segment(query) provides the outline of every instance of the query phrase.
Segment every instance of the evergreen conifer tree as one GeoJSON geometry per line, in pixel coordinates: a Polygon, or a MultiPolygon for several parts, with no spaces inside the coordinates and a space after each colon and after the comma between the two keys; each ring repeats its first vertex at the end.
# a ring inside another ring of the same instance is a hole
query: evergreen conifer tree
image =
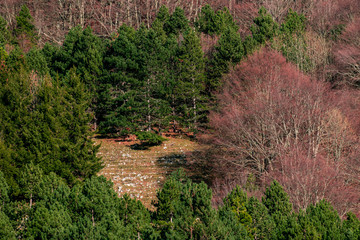
{"type": "Polygon", "coordinates": [[[352,240],[359,239],[360,237],[360,221],[356,216],[354,213],[349,212],[348,214],[347,212],[346,219],[343,221],[342,230],[344,236],[344,239],[352,240]]]}
{"type": "Polygon", "coordinates": [[[202,49],[201,48],[200,40],[195,31],[191,30],[184,38],[184,41],[180,43],[178,56],[176,78],[175,94],[177,97],[174,102],[176,105],[178,117],[181,119],[181,124],[191,129],[196,130],[199,125],[199,121],[204,117],[205,103],[204,105],[205,95],[204,93],[205,89],[205,63],[202,49]]]}
{"type": "Polygon", "coordinates": [[[4,47],[6,43],[10,43],[11,39],[11,34],[9,30],[8,29],[8,25],[6,21],[3,17],[0,16],[0,47],[4,47]]]}
{"type": "Polygon", "coordinates": [[[169,104],[166,100],[166,81],[169,74],[168,68],[163,68],[170,56],[169,51],[156,36],[155,31],[146,29],[142,26],[137,32],[136,42],[139,53],[139,61],[140,69],[138,77],[141,85],[139,89],[138,95],[140,103],[138,114],[139,120],[138,129],[141,131],[150,131],[154,129],[155,126],[159,131],[168,125],[169,122],[167,116],[171,115],[171,109],[169,104]]]}
{"type": "Polygon", "coordinates": [[[247,211],[246,207],[248,200],[246,193],[241,190],[239,186],[236,186],[227,197],[226,196],[223,202],[224,202],[224,206],[229,208],[233,212],[234,212],[236,218],[241,224],[245,226],[248,232],[250,233],[254,231],[254,229],[251,229],[252,221],[251,215],[247,211]]]}
{"type": "Polygon", "coordinates": [[[17,239],[16,236],[16,234],[12,226],[8,217],[4,212],[0,210],[0,239],[9,240],[13,240],[17,239]]]}
{"type": "MultiPolygon", "coordinates": [[[[164,28],[168,35],[172,34],[177,35],[185,33],[190,29],[189,22],[185,15],[184,10],[179,7],[176,7],[174,11],[165,23],[164,28]]],[[[166,17],[166,12],[165,15],[164,17],[166,17]]]]}
{"type": "Polygon", "coordinates": [[[256,40],[258,44],[264,44],[267,40],[271,40],[278,34],[279,28],[278,24],[274,21],[272,17],[267,11],[264,7],[261,7],[258,13],[260,15],[254,19],[254,23],[256,23],[251,26],[252,37],[256,40]]]}
{"type": "Polygon", "coordinates": [[[108,50],[105,55],[104,60],[104,73],[99,81],[98,94],[98,98],[96,110],[97,120],[101,122],[100,131],[103,133],[113,133],[126,134],[134,132],[136,128],[138,116],[139,101],[138,96],[141,85],[138,75],[140,71],[139,58],[139,52],[135,43],[135,30],[123,24],[119,29],[117,38],[109,44],[108,50]]]}
{"type": "Polygon", "coordinates": [[[14,30],[14,34],[17,38],[17,40],[20,46],[23,50],[27,52],[32,47],[36,45],[39,38],[34,24],[34,20],[30,13],[29,9],[26,5],[22,5],[21,9],[16,19],[17,24],[14,30]]]}
{"type": "Polygon", "coordinates": [[[209,61],[207,68],[207,90],[211,92],[217,89],[221,84],[220,79],[223,74],[228,73],[231,64],[235,65],[243,58],[244,54],[244,48],[240,34],[233,29],[229,27],[221,36],[216,47],[212,57],[209,61]]]}
{"type": "Polygon", "coordinates": [[[328,202],[322,199],[320,202],[315,205],[310,205],[306,210],[306,214],[309,219],[312,223],[316,230],[321,236],[321,239],[329,240],[332,239],[341,239],[341,226],[342,228],[341,220],[338,214],[328,202]]]}
{"type": "Polygon", "coordinates": [[[102,72],[103,56],[104,47],[101,40],[93,34],[92,29],[88,27],[82,30],[81,26],[76,26],[70,30],[66,37],[62,46],[55,56],[52,64],[53,70],[53,77],[55,78],[57,73],[61,77],[65,76],[67,72],[72,68],[76,67],[76,72],[81,78],[91,92],[94,93],[96,89],[96,77],[100,76],[102,72]]]}

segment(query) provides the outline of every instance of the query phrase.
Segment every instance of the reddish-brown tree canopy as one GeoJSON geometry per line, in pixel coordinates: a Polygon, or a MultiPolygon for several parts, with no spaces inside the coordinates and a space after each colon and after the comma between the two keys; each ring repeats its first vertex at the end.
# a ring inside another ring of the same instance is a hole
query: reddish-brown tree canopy
{"type": "Polygon", "coordinates": [[[359,182],[358,176],[352,174],[348,167],[350,162],[354,169],[358,165],[353,156],[358,152],[359,144],[357,133],[357,123],[354,119],[354,114],[358,115],[358,111],[353,108],[343,108],[355,100],[353,94],[350,100],[348,92],[333,92],[326,83],[311,79],[302,73],[293,65],[287,62],[282,55],[272,50],[262,49],[235,68],[225,79],[224,91],[219,96],[219,110],[211,113],[210,120],[215,132],[213,141],[218,148],[226,149],[217,159],[225,164],[237,167],[232,169],[251,169],[259,179],[277,179],[289,193],[297,208],[303,208],[324,198],[330,200],[342,213],[357,204],[359,199],[355,187],[359,182]]]}

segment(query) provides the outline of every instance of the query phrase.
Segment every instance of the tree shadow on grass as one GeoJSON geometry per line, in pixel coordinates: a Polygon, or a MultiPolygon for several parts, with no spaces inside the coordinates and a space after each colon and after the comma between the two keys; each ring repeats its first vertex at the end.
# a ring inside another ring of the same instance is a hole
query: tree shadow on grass
{"type": "Polygon", "coordinates": [[[194,182],[199,183],[203,181],[206,183],[211,183],[210,174],[211,170],[210,170],[208,165],[204,164],[204,162],[194,161],[193,159],[197,152],[196,150],[195,152],[181,153],[172,154],[162,157],[158,158],[156,162],[158,166],[162,167],[165,171],[166,178],[179,168],[183,168],[187,174],[188,177],[194,182]]]}

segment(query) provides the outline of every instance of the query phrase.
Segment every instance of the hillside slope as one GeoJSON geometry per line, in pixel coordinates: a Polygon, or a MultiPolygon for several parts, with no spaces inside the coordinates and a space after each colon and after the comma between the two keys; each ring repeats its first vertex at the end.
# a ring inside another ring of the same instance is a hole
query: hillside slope
{"type": "Polygon", "coordinates": [[[171,138],[159,146],[152,147],[146,150],[134,150],[132,146],[137,142],[126,142],[116,139],[96,139],[96,143],[101,144],[100,150],[98,156],[103,158],[105,167],[100,171],[99,175],[103,175],[114,183],[114,188],[120,197],[126,193],[141,200],[146,207],[151,208],[151,201],[155,199],[156,195],[156,190],[161,187],[167,175],[179,167],[183,166],[186,162],[186,153],[192,152],[199,147],[197,143],[185,139],[175,138],[171,138]]]}

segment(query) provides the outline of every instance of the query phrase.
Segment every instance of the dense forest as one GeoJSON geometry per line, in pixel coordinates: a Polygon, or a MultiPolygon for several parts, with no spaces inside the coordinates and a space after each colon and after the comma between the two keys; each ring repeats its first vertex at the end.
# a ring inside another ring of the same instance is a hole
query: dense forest
{"type": "Polygon", "coordinates": [[[227,1],[179,0],[175,1],[55,0],[37,1],[3,0],[0,4],[0,239],[360,239],[360,2],[355,0],[316,1],[312,0],[296,1],[283,0],[227,1]],[[192,180],[182,168],[174,172],[159,190],[152,209],[146,209],[141,202],[126,195],[118,196],[111,181],[98,174],[105,164],[97,154],[99,149],[92,137],[136,137],[144,148],[162,144],[168,132],[187,137],[207,147],[187,156],[186,170],[199,172],[204,181],[192,180]]]}

